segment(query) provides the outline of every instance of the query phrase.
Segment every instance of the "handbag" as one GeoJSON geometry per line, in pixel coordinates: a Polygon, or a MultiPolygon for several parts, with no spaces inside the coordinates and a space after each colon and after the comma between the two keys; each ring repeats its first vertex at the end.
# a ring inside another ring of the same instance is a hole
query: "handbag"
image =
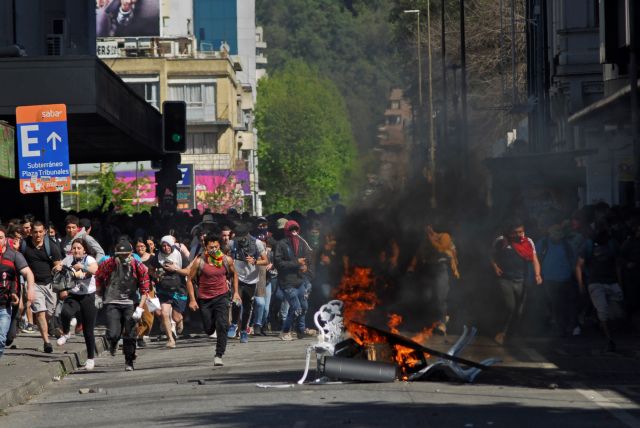
{"type": "Polygon", "coordinates": [[[76,287],[76,283],[73,269],[67,266],[63,265],[61,270],[54,273],[52,283],[52,290],[57,293],[70,290],[76,287]]]}
{"type": "Polygon", "coordinates": [[[162,308],[158,297],[148,297],[146,301],[146,304],[148,311],[152,313],[162,308]]]}

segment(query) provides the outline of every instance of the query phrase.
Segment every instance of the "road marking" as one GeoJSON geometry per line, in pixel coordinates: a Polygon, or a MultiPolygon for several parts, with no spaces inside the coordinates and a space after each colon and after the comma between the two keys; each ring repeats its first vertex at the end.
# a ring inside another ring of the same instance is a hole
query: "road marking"
{"type": "Polygon", "coordinates": [[[591,389],[586,389],[587,387],[582,383],[576,382],[572,382],[571,385],[574,389],[586,398],[594,403],[599,407],[609,412],[617,419],[626,425],[632,428],[636,428],[640,426],[640,420],[635,417],[626,411],[619,405],[616,403],[611,401],[597,392],[591,389]]]}

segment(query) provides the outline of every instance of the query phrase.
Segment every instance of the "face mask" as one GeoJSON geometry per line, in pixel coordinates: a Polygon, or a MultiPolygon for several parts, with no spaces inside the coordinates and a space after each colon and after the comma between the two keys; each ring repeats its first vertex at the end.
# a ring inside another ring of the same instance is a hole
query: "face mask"
{"type": "Polygon", "coordinates": [[[213,257],[218,258],[222,256],[223,254],[221,250],[220,249],[214,250],[213,249],[208,251],[208,255],[212,256],[213,257]]]}
{"type": "Polygon", "coordinates": [[[297,230],[293,230],[292,232],[291,230],[291,235],[294,236],[298,236],[298,232],[297,230]]]}

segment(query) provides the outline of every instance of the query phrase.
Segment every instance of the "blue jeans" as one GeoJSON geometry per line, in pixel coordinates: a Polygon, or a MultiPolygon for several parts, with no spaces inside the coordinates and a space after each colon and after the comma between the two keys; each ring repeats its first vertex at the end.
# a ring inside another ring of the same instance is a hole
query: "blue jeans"
{"type": "Polygon", "coordinates": [[[260,297],[254,296],[254,326],[261,326],[265,325],[268,319],[270,302],[271,300],[271,294],[272,286],[270,282],[267,282],[266,287],[266,294],[264,297],[260,297]]]}
{"type": "Polygon", "coordinates": [[[0,308],[0,358],[3,355],[6,343],[8,333],[10,328],[11,322],[11,313],[12,311],[10,306],[7,308],[0,308]]]}
{"type": "Polygon", "coordinates": [[[305,314],[308,308],[308,303],[306,297],[305,297],[307,290],[304,284],[296,288],[287,288],[283,289],[283,292],[285,300],[289,305],[289,310],[286,318],[284,322],[282,331],[287,334],[295,323],[295,330],[298,332],[304,332],[305,328],[305,324],[304,320],[305,314]]]}

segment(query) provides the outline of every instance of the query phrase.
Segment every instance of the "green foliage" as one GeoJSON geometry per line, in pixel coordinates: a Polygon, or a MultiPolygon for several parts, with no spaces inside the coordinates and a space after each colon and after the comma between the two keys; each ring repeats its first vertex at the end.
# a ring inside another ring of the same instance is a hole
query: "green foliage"
{"type": "Polygon", "coordinates": [[[367,153],[376,143],[377,126],[381,121],[391,87],[397,87],[402,81],[400,74],[403,68],[398,65],[392,34],[392,27],[388,20],[392,2],[385,0],[257,0],[256,5],[257,20],[265,29],[265,36],[268,44],[269,74],[281,70],[291,59],[300,59],[331,79],[342,93],[345,100],[353,135],[361,153],[367,153]]]}
{"type": "Polygon", "coordinates": [[[260,164],[261,186],[266,190],[265,207],[268,212],[282,211],[287,212],[294,209],[322,208],[327,205],[329,196],[335,193],[348,194],[352,175],[356,168],[356,152],[344,100],[336,85],[300,60],[288,63],[259,84],[256,111],[256,122],[260,139],[258,152],[260,164]]]}
{"type": "Polygon", "coordinates": [[[114,164],[105,164],[105,168],[99,174],[93,175],[88,177],[85,185],[81,185],[80,210],[93,210],[101,208],[106,211],[110,202],[114,204],[116,211],[130,215],[134,213],[149,210],[153,205],[142,203],[138,199],[138,195],[148,189],[151,185],[150,180],[143,176],[131,181],[117,180],[114,168],[114,164]],[[108,202],[102,206],[103,199],[108,202]]]}

